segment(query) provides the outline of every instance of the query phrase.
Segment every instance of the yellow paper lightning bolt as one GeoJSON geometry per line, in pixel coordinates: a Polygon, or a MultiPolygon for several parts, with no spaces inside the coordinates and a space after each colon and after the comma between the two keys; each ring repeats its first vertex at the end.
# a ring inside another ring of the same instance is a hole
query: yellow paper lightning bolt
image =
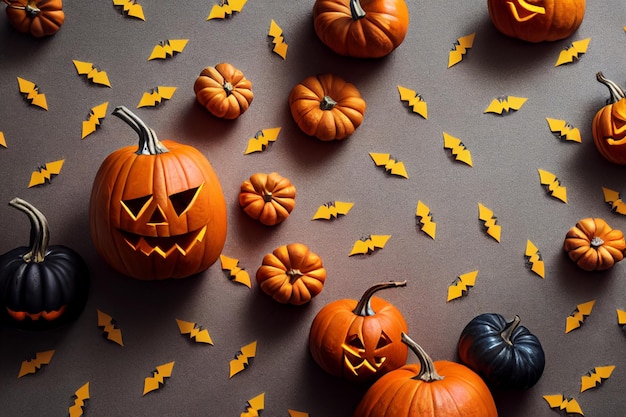
{"type": "Polygon", "coordinates": [[[231,258],[222,254],[220,256],[221,265],[222,269],[229,272],[229,277],[232,281],[237,282],[251,288],[251,284],[250,277],[247,271],[243,269],[238,266],[240,260],[233,258],[231,258]]]}
{"type": "Polygon", "coordinates": [[[120,329],[116,327],[115,320],[109,315],[97,309],[97,326],[103,328],[103,335],[106,335],[107,340],[114,342],[121,346],[124,346],[123,342],[122,333],[120,329]]]}
{"type": "Polygon", "coordinates": [[[353,206],[355,204],[350,202],[335,201],[331,201],[324,204],[319,207],[318,208],[312,219],[315,220],[323,219],[325,220],[329,220],[337,218],[342,215],[347,215],[353,206]]]}
{"type": "Polygon", "coordinates": [[[246,151],[243,153],[246,155],[255,152],[261,152],[265,150],[268,146],[270,142],[275,142],[277,139],[281,129],[279,126],[275,128],[264,129],[257,132],[254,137],[249,139],[246,151]]]}
{"type": "Polygon", "coordinates": [[[626,310],[616,309],[617,315],[618,325],[622,326],[626,326],[626,310]]]}
{"type": "Polygon", "coordinates": [[[264,393],[262,393],[247,401],[248,407],[247,405],[246,411],[241,413],[239,417],[259,417],[260,413],[264,408],[264,393]]]}
{"type": "Polygon", "coordinates": [[[568,333],[572,331],[581,327],[585,320],[591,313],[595,303],[595,300],[593,300],[582,304],[578,304],[575,310],[571,315],[567,317],[566,322],[566,326],[565,333],[568,333]]]}
{"type": "Polygon", "coordinates": [[[557,137],[563,140],[576,142],[580,143],[582,142],[580,130],[574,127],[568,123],[564,120],[553,119],[551,118],[545,118],[548,124],[551,132],[557,137]]]}
{"type": "Polygon", "coordinates": [[[448,69],[462,61],[468,50],[472,48],[475,37],[475,33],[471,33],[458,39],[454,45],[453,49],[449,53],[448,69]]]}
{"type": "Polygon", "coordinates": [[[529,240],[527,240],[527,243],[524,256],[525,256],[526,262],[527,267],[533,272],[542,278],[546,277],[545,276],[545,266],[540,252],[536,246],[529,240]]]}
{"type": "Polygon", "coordinates": [[[497,219],[492,211],[481,203],[478,203],[479,211],[479,219],[484,222],[484,226],[486,233],[498,242],[500,242],[501,234],[501,226],[496,224],[497,223],[497,219]]]}
{"type": "Polygon", "coordinates": [[[610,377],[615,368],[612,364],[608,366],[596,367],[581,377],[581,387],[580,391],[581,393],[585,391],[596,387],[601,384],[610,377]]]}
{"type": "Polygon", "coordinates": [[[421,116],[425,119],[428,119],[428,113],[427,104],[420,95],[415,92],[415,91],[399,85],[397,86],[400,96],[400,100],[407,103],[408,107],[415,113],[421,116]]]}
{"type": "Polygon", "coordinates": [[[492,113],[501,115],[520,110],[523,105],[527,100],[527,98],[511,96],[507,96],[502,98],[494,98],[489,105],[484,111],[484,113],[492,113]]]}
{"type": "Polygon", "coordinates": [[[32,172],[30,181],[28,186],[29,188],[38,185],[42,185],[46,183],[46,181],[50,182],[52,176],[60,174],[62,167],[64,163],[64,160],[58,160],[53,162],[47,163],[43,166],[32,172]]]}
{"type": "Polygon", "coordinates": [[[76,398],[73,405],[69,407],[69,417],[81,417],[83,414],[85,403],[86,400],[90,398],[89,387],[89,382],[87,382],[76,391],[74,395],[76,398]]]}
{"type": "Polygon", "coordinates": [[[235,356],[235,358],[231,360],[229,364],[230,374],[230,378],[247,368],[250,364],[250,360],[256,356],[256,352],[257,342],[255,341],[251,343],[242,347],[239,352],[235,356]]]}
{"type": "Polygon", "coordinates": [[[422,232],[423,232],[433,239],[435,239],[436,233],[436,223],[432,219],[432,214],[430,211],[429,207],[422,202],[418,200],[416,211],[416,216],[422,232]]]}
{"type": "Polygon", "coordinates": [[[562,186],[560,181],[558,179],[553,173],[540,169],[538,169],[540,180],[541,185],[545,186],[548,194],[553,197],[567,204],[567,192],[566,187],[562,186]]]}
{"type": "Polygon", "coordinates": [[[565,64],[571,63],[577,61],[582,55],[586,53],[590,41],[590,37],[582,40],[576,41],[571,44],[571,46],[561,51],[557,60],[554,66],[559,66],[565,64]]]}
{"type": "Polygon", "coordinates": [[[7,145],[6,140],[3,132],[1,130],[0,132],[0,146],[5,147],[6,149],[7,145]]]}
{"type": "Polygon", "coordinates": [[[408,175],[404,165],[402,161],[397,161],[388,154],[378,153],[374,153],[370,152],[369,154],[376,166],[380,166],[384,167],[387,172],[393,175],[400,176],[408,179],[408,175]]]}
{"type": "Polygon", "coordinates": [[[140,101],[136,108],[147,107],[153,107],[159,104],[164,100],[168,100],[172,98],[177,88],[170,86],[158,86],[148,92],[144,92],[140,101]]]}
{"type": "Polygon", "coordinates": [[[171,362],[156,367],[156,370],[152,372],[152,377],[145,377],[143,395],[145,395],[150,392],[159,389],[164,382],[165,378],[171,377],[173,369],[175,362],[171,362]]]}
{"type": "Polygon", "coordinates": [[[28,374],[33,374],[40,370],[43,365],[47,365],[50,363],[53,356],[56,350],[48,350],[50,351],[36,352],[35,358],[23,361],[20,368],[18,375],[18,379],[28,374]]]}
{"type": "Polygon", "coordinates": [[[164,59],[175,56],[174,55],[182,52],[188,43],[188,39],[174,39],[172,40],[167,40],[159,42],[153,49],[150,56],[149,56],[148,60],[160,59],[164,59]]]}
{"type": "Polygon", "coordinates": [[[98,69],[94,67],[93,63],[73,60],[76,70],[79,75],[86,75],[87,79],[96,84],[104,85],[110,87],[111,85],[106,72],[98,69]]]}
{"type": "Polygon", "coordinates": [[[90,113],[87,120],[82,122],[82,134],[81,139],[83,139],[87,136],[96,131],[101,124],[102,120],[106,117],[108,106],[108,102],[105,102],[90,109],[90,113]]]}
{"type": "Polygon", "coordinates": [[[584,415],[578,403],[575,399],[571,398],[566,398],[560,394],[554,395],[544,395],[543,397],[548,403],[550,408],[558,408],[564,411],[569,414],[575,414],[584,415]]]}
{"type": "Polygon", "coordinates": [[[443,132],[444,145],[444,149],[450,149],[452,154],[455,158],[455,160],[462,162],[472,167],[472,160],[470,151],[466,148],[464,144],[460,139],[453,137],[445,132],[443,132]]]}
{"type": "Polygon", "coordinates": [[[208,331],[208,330],[202,328],[195,323],[176,319],[179,330],[182,335],[189,335],[189,338],[197,343],[204,343],[213,345],[213,343],[208,331]]]}
{"type": "Polygon", "coordinates": [[[272,18],[270,25],[268,36],[272,38],[273,50],[276,54],[280,56],[285,60],[288,48],[288,44],[284,42],[284,39],[282,30],[272,18]]]}
{"type": "Polygon", "coordinates": [[[448,302],[454,299],[456,299],[468,294],[470,288],[474,286],[478,275],[478,270],[463,274],[457,277],[453,283],[448,287],[448,291],[447,300],[448,302]]]}
{"type": "Polygon", "coordinates": [[[19,90],[32,105],[48,110],[47,100],[45,94],[39,92],[38,88],[36,84],[32,82],[19,77],[17,77],[18,82],[19,90]]]}
{"type": "Polygon", "coordinates": [[[145,21],[145,18],[142,6],[138,4],[133,0],[113,0],[113,5],[117,6],[121,6],[124,13],[128,16],[136,18],[145,21]]]}
{"type": "Polygon", "coordinates": [[[225,0],[220,4],[213,5],[207,20],[209,20],[217,18],[222,19],[233,14],[233,12],[241,12],[247,0],[225,0]]]}
{"type": "Polygon", "coordinates": [[[364,255],[373,253],[373,252],[384,247],[392,235],[370,235],[360,239],[355,242],[349,255],[352,256],[358,254],[364,255]]]}
{"type": "Polygon", "coordinates": [[[603,187],[602,188],[604,197],[604,201],[611,206],[611,211],[622,215],[626,215],[626,203],[622,200],[619,192],[603,187]]]}

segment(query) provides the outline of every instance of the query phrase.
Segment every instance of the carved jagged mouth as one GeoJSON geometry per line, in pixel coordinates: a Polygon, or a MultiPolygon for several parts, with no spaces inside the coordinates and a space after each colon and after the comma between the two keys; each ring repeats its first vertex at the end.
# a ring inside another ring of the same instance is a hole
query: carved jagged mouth
{"type": "Polygon", "coordinates": [[[178,251],[184,256],[194,247],[196,243],[202,241],[206,233],[207,225],[199,230],[190,232],[180,235],[165,237],[154,237],[135,234],[121,230],[119,231],[128,245],[134,250],[149,256],[153,254],[157,254],[163,258],[167,258],[171,253],[178,251]]]}
{"type": "Polygon", "coordinates": [[[29,313],[21,311],[14,311],[7,307],[6,306],[7,311],[12,318],[18,321],[22,321],[28,318],[34,321],[41,319],[48,321],[57,319],[59,317],[63,314],[67,306],[63,304],[58,310],[44,311],[37,313],[29,313]]]}
{"type": "Polygon", "coordinates": [[[375,357],[373,363],[368,360],[361,357],[362,352],[348,345],[344,344],[342,346],[345,352],[344,357],[344,364],[354,375],[358,375],[361,368],[369,369],[372,373],[376,373],[386,360],[386,357],[375,357]]]}
{"type": "Polygon", "coordinates": [[[513,16],[518,22],[524,22],[529,20],[533,18],[539,14],[545,14],[545,8],[540,6],[533,5],[528,3],[524,0],[514,0],[507,2],[513,16]]]}

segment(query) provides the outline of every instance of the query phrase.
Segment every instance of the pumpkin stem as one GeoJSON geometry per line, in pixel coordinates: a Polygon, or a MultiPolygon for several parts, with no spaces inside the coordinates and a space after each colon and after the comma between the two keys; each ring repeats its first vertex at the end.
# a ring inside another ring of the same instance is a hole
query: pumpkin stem
{"type": "Polygon", "coordinates": [[[595,236],[591,239],[590,244],[590,246],[595,249],[596,249],[604,244],[604,240],[602,238],[595,236]]]}
{"type": "Polygon", "coordinates": [[[226,94],[226,96],[230,96],[231,95],[234,88],[232,84],[232,83],[228,82],[228,81],[223,84],[223,88],[226,94]]]}
{"type": "Polygon", "coordinates": [[[38,263],[44,261],[48,249],[49,237],[49,227],[47,219],[43,214],[31,204],[26,201],[16,197],[9,202],[9,205],[18,209],[27,215],[31,224],[29,250],[23,257],[24,262],[33,262],[38,263]]]}
{"type": "Polygon", "coordinates": [[[299,269],[289,269],[286,273],[290,280],[290,284],[292,284],[298,280],[298,279],[304,275],[299,269]]]}
{"type": "Polygon", "coordinates": [[[377,284],[371,287],[363,294],[353,312],[355,314],[359,316],[372,316],[377,313],[373,310],[370,303],[372,296],[377,292],[383,289],[398,287],[402,286],[406,286],[407,280],[399,282],[393,281],[382,283],[377,284]]]}
{"type": "Polygon", "coordinates": [[[615,83],[605,78],[602,72],[598,72],[596,76],[597,80],[608,87],[610,92],[611,96],[609,100],[610,103],[615,103],[622,99],[626,98],[625,92],[615,83]]]}
{"type": "Polygon", "coordinates": [[[158,139],[156,134],[153,129],[149,128],[140,118],[124,106],[119,106],[111,113],[126,122],[139,136],[139,145],[136,153],[139,155],[155,155],[169,151],[158,139]]]}
{"type": "Polygon", "coordinates": [[[323,110],[332,110],[337,104],[337,102],[329,96],[327,95],[325,96],[324,96],[320,102],[320,109],[323,110]]]}
{"type": "Polygon", "coordinates": [[[269,203],[272,202],[273,198],[272,192],[271,191],[267,191],[263,193],[263,200],[265,203],[269,203]]]}
{"type": "Polygon", "coordinates": [[[512,346],[513,344],[511,340],[512,335],[519,325],[521,321],[520,317],[516,314],[512,321],[508,322],[504,329],[503,330],[500,334],[502,338],[508,345],[512,346]]]}
{"type": "Polygon", "coordinates": [[[8,0],[4,0],[4,1],[8,6],[8,8],[18,9],[20,10],[24,10],[31,18],[34,17],[41,12],[41,10],[35,6],[30,3],[25,6],[19,6],[11,4],[8,0]]]}
{"type": "Polygon", "coordinates": [[[417,357],[420,363],[420,369],[419,374],[412,378],[417,379],[427,382],[439,381],[444,379],[444,377],[438,374],[435,368],[433,361],[423,348],[408,336],[406,333],[402,332],[401,339],[414,353],[417,357]]]}
{"type": "Polygon", "coordinates": [[[366,13],[362,7],[360,3],[360,0],[351,0],[350,3],[350,8],[352,19],[355,20],[361,19],[365,17],[366,13]]]}

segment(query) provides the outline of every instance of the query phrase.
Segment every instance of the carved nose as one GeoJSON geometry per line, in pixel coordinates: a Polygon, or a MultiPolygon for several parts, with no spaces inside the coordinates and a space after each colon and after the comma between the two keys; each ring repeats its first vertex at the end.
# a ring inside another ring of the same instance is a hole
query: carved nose
{"type": "Polygon", "coordinates": [[[165,217],[160,207],[157,205],[151,216],[149,221],[146,223],[149,225],[167,224],[166,218],[165,217]]]}

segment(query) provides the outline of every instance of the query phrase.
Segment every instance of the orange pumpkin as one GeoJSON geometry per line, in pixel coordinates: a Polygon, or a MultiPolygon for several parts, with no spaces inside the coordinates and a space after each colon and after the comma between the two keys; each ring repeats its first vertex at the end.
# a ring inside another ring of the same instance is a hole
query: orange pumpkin
{"type": "Polygon", "coordinates": [[[271,253],[266,255],[263,259],[261,267],[257,270],[256,279],[261,289],[275,300],[284,304],[301,305],[307,303],[322,291],[326,278],[326,272],[321,259],[318,255],[310,251],[306,245],[299,243],[280,246],[271,253]]]}
{"type": "Polygon", "coordinates": [[[581,220],[567,232],[564,242],[564,249],[570,258],[582,269],[588,271],[609,269],[617,262],[623,260],[626,250],[626,243],[623,232],[619,230],[611,228],[603,219],[597,218],[586,218],[581,220]]]}
{"type": "Polygon", "coordinates": [[[309,349],[313,358],[323,370],[334,376],[354,382],[369,383],[386,373],[405,364],[408,353],[407,347],[401,340],[401,334],[407,331],[407,324],[401,312],[393,304],[372,295],[381,290],[406,285],[406,281],[377,284],[368,289],[359,300],[346,299],[334,301],[321,309],[312,322],[309,337],[309,349]]]}
{"type": "Polygon", "coordinates": [[[497,30],[508,36],[534,43],[564,39],[572,35],[582,23],[585,11],[585,0],[488,0],[488,9],[491,20],[497,30]]]}
{"type": "Polygon", "coordinates": [[[92,240],[98,252],[113,268],[126,275],[139,279],[148,280],[185,277],[204,271],[217,260],[225,243],[227,224],[225,199],[217,176],[208,160],[196,148],[169,140],[159,141],[155,133],[127,108],[119,107],[112,112],[139,133],[139,147],[129,146],[119,149],[108,156],[99,168],[93,183],[89,211],[92,240]]]}
{"type": "Polygon", "coordinates": [[[245,213],[254,219],[258,220],[263,224],[270,226],[277,225],[287,218],[295,206],[296,189],[289,179],[288,179],[274,172],[269,174],[261,173],[256,173],[242,183],[240,187],[239,202],[245,213]]]}
{"type": "Polygon", "coordinates": [[[596,76],[597,80],[608,87],[610,94],[610,98],[607,104],[596,113],[592,122],[592,134],[595,146],[604,158],[613,163],[622,165],[626,165],[626,94],[617,84],[605,78],[602,72],[598,72],[596,76]]]}
{"type": "Polygon", "coordinates": [[[194,84],[194,89],[196,96],[198,102],[216,117],[227,119],[235,119],[242,115],[249,107],[253,99],[252,85],[251,81],[246,78],[241,70],[228,63],[221,63],[213,67],[207,67],[203,69],[194,84]]]}
{"type": "Polygon", "coordinates": [[[324,74],[308,77],[292,88],[289,98],[289,104],[292,115],[296,123],[303,132],[310,136],[314,136],[323,141],[339,140],[344,139],[351,135],[362,122],[366,108],[366,103],[355,86],[332,74],[324,74]]]}
{"type": "Polygon", "coordinates": [[[62,0],[4,0],[7,5],[6,11],[9,21],[14,28],[22,33],[30,34],[38,38],[51,35],[56,33],[64,22],[65,16],[62,7],[62,0]]]}
{"type": "Polygon", "coordinates": [[[419,360],[419,364],[408,364],[383,376],[368,389],[354,412],[352,417],[498,417],[497,409],[490,390],[480,376],[467,367],[458,363],[442,360],[433,362],[429,355],[404,332],[401,338],[411,349],[419,360]]]}
{"type": "Polygon", "coordinates": [[[388,55],[402,43],[408,31],[409,13],[405,0],[316,0],[313,10],[315,32],[322,42],[336,53],[343,56],[362,58],[378,58],[388,55]]]}

